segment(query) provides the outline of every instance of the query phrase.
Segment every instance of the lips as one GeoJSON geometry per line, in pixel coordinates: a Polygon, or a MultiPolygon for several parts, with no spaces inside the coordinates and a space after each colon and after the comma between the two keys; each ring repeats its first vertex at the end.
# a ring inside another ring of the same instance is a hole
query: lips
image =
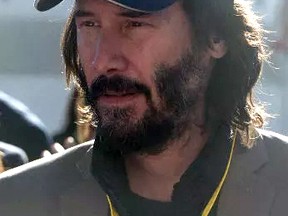
{"type": "Polygon", "coordinates": [[[139,98],[140,94],[138,94],[135,92],[131,93],[123,92],[108,92],[101,96],[100,96],[98,100],[96,101],[100,104],[108,106],[118,106],[122,107],[125,106],[129,106],[132,104],[138,103],[134,100],[138,100],[136,99],[139,98]]]}
{"type": "Polygon", "coordinates": [[[124,91],[126,92],[117,92],[113,91],[109,91],[105,93],[104,92],[103,96],[110,97],[118,97],[116,96],[120,97],[129,96],[136,94],[136,92],[131,92],[133,91],[129,92],[124,91]]]}

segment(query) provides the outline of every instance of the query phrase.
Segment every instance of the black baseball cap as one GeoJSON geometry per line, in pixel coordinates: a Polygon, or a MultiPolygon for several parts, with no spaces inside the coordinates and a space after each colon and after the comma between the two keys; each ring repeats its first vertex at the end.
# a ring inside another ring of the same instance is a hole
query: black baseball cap
{"type": "MultiPolygon", "coordinates": [[[[158,11],[167,7],[171,5],[178,0],[106,0],[108,1],[125,8],[137,11],[147,12],[151,12],[158,11]]],[[[42,11],[46,11],[54,7],[64,0],[35,0],[34,5],[37,10],[42,11]]]]}

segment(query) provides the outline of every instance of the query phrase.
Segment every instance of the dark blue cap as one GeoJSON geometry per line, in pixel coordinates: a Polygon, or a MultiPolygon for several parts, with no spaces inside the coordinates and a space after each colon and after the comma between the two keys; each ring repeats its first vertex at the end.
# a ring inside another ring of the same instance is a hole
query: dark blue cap
{"type": "MultiPolygon", "coordinates": [[[[161,10],[171,5],[178,0],[106,0],[108,1],[125,8],[138,11],[147,12],[152,12],[161,10]]],[[[35,0],[34,5],[37,10],[42,11],[46,11],[52,8],[64,0],[35,0]]]]}

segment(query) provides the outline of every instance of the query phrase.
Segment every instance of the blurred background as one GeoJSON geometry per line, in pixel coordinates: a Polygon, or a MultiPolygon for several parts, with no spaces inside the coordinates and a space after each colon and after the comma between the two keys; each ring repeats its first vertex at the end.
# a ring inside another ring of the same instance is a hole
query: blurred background
{"type": "Polygon", "coordinates": [[[72,4],[72,0],[67,0],[53,10],[43,13],[37,12],[33,7],[33,0],[0,0],[0,89],[6,93],[18,99],[30,108],[43,122],[46,126],[49,133],[54,133],[62,128],[65,120],[66,105],[71,92],[65,89],[65,80],[61,61],[60,48],[60,41],[61,31],[72,4]]]}
{"type": "MultiPolygon", "coordinates": [[[[36,11],[33,7],[33,0],[0,0],[0,89],[23,102],[41,119],[46,126],[49,133],[53,134],[60,130],[65,123],[66,111],[69,96],[72,92],[66,89],[60,52],[60,41],[61,31],[70,9],[72,5],[72,0],[66,0],[57,7],[48,12],[42,13],[36,11]]],[[[271,59],[272,64],[264,64],[263,77],[257,88],[257,97],[266,102],[268,112],[275,116],[266,127],[275,131],[288,135],[288,112],[288,89],[287,85],[288,79],[287,73],[288,65],[288,37],[287,33],[288,27],[286,16],[284,12],[288,10],[287,4],[288,0],[253,0],[253,7],[262,18],[264,26],[270,32],[267,36],[267,40],[273,52],[271,59]]]]}

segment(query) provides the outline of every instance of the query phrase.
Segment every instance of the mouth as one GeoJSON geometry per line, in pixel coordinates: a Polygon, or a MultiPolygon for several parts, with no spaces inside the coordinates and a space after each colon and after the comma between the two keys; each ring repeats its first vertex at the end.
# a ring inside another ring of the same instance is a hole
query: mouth
{"type": "Polygon", "coordinates": [[[103,96],[108,97],[122,97],[129,96],[137,94],[136,92],[131,92],[133,91],[129,92],[127,91],[121,92],[110,91],[106,92],[103,96]]]}
{"type": "Polygon", "coordinates": [[[125,106],[133,103],[134,100],[142,94],[135,92],[117,92],[109,91],[99,97],[98,102],[98,103],[112,106],[125,106]]]}

